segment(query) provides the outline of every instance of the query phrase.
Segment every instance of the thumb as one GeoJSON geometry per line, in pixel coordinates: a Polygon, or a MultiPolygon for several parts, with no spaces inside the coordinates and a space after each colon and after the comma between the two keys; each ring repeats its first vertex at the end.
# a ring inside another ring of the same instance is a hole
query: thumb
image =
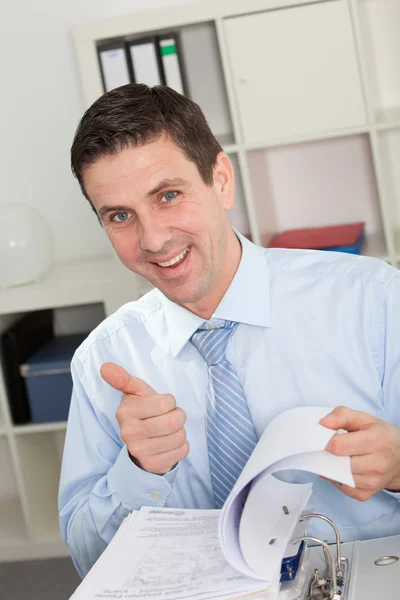
{"type": "Polygon", "coordinates": [[[348,432],[353,432],[365,429],[371,425],[379,421],[376,417],[364,412],[351,409],[344,406],[337,407],[330,413],[320,420],[320,424],[328,428],[336,430],[342,429],[348,432]]]}
{"type": "Polygon", "coordinates": [[[156,393],[146,382],[141,379],[131,375],[122,367],[110,362],[107,362],[102,365],[100,369],[100,374],[104,381],[105,381],[115,389],[126,394],[142,396],[148,394],[152,395],[156,393]]]}

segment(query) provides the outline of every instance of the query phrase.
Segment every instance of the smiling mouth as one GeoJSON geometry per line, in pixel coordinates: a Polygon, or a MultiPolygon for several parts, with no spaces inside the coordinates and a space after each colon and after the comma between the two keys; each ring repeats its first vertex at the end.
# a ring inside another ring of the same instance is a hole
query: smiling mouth
{"type": "Polygon", "coordinates": [[[159,266],[164,268],[178,265],[181,261],[182,262],[187,255],[190,249],[190,246],[186,247],[181,253],[171,260],[166,262],[157,262],[156,264],[159,266]]]}

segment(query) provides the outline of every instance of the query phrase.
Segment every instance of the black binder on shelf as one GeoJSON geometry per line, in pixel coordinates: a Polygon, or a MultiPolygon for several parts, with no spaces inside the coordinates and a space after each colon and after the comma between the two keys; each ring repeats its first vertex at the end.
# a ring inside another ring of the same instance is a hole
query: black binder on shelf
{"type": "Polygon", "coordinates": [[[19,372],[19,366],[26,361],[43,345],[51,340],[54,336],[53,325],[53,313],[51,309],[31,312],[14,324],[1,335],[0,343],[1,347],[1,357],[6,390],[12,420],[15,425],[27,424],[32,420],[24,381],[19,372]]]}
{"type": "Polygon", "coordinates": [[[117,87],[128,84],[133,80],[131,68],[126,46],[123,40],[115,41],[102,44],[97,48],[100,68],[104,92],[107,92],[117,87]]]}
{"type": "Polygon", "coordinates": [[[151,87],[165,84],[165,80],[161,58],[158,46],[158,42],[156,37],[150,37],[127,42],[128,53],[132,78],[135,83],[143,83],[151,87]]]}
{"type": "Polygon", "coordinates": [[[187,94],[187,87],[185,73],[183,65],[182,54],[179,35],[177,32],[171,32],[169,33],[158,37],[159,52],[161,57],[163,73],[164,71],[165,84],[182,94],[187,94]]]}

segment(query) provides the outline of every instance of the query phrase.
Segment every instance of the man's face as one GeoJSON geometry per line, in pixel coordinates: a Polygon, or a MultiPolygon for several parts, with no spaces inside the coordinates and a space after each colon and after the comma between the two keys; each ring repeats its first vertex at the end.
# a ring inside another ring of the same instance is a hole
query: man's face
{"type": "Polygon", "coordinates": [[[131,270],[143,276],[173,301],[183,305],[197,313],[213,311],[225,292],[236,270],[240,257],[240,245],[229,224],[226,213],[233,205],[233,172],[228,158],[222,153],[218,155],[212,185],[208,186],[204,183],[195,164],[186,158],[182,151],[165,136],[138,147],[124,149],[116,155],[102,157],[85,169],[83,175],[85,187],[112,244],[121,261],[131,270]]]}

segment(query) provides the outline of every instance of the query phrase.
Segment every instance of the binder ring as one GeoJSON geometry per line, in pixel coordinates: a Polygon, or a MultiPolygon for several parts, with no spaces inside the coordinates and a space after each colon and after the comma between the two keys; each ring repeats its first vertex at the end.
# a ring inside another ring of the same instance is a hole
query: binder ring
{"type": "Polygon", "coordinates": [[[336,539],[337,555],[337,567],[338,571],[342,571],[342,560],[340,550],[341,545],[340,534],[338,529],[334,522],[329,518],[323,515],[317,513],[313,513],[302,516],[300,520],[309,520],[313,518],[318,518],[327,522],[331,525],[334,530],[336,539]]]}
{"type": "Polygon", "coordinates": [[[294,545],[302,541],[311,541],[315,542],[319,544],[326,550],[326,554],[329,558],[330,567],[332,580],[332,593],[331,597],[334,599],[339,598],[337,591],[337,578],[335,566],[335,561],[334,556],[332,550],[328,544],[322,540],[318,538],[310,536],[303,536],[291,541],[293,545],[294,545]]]}

